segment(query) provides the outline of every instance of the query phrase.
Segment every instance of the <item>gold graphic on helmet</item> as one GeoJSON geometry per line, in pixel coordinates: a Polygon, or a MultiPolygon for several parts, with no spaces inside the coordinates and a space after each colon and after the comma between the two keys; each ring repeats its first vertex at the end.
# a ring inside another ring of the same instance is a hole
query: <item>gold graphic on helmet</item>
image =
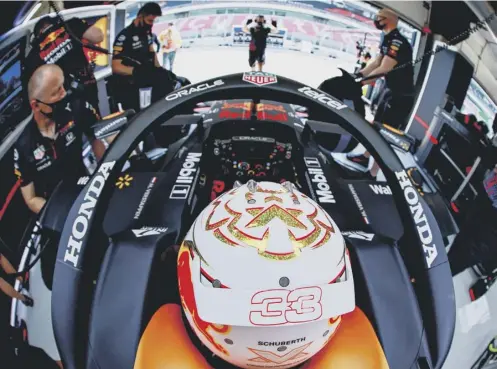
{"type": "Polygon", "coordinates": [[[264,202],[265,200],[265,203],[272,201],[276,201],[282,203],[283,203],[283,200],[279,197],[272,195],[271,196],[265,197],[264,202]]]}
{"type": "Polygon", "coordinates": [[[278,355],[271,351],[260,350],[249,348],[248,349],[258,357],[249,359],[249,361],[257,363],[272,364],[278,364],[279,366],[295,361],[295,364],[300,361],[307,359],[309,353],[303,352],[313,343],[311,342],[296,348],[283,355],[278,355]]]}
{"type": "Polygon", "coordinates": [[[277,190],[266,189],[254,183],[244,195],[250,204],[255,204],[258,199],[264,201],[265,206],[256,206],[237,211],[233,208],[232,200],[225,201],[223,208],[230,216],[223,216],[221,220],[212,220],[221,209],[221,200],[214,201],[213,206],[206,220],[205,231],[212,231],[215,238],[227,245],[234,247],[250,246],[257,249],[259,254],[265,258],[279,261],[292,259],[299,256],[304,248],[316,249],[324,245],[328,242],[335,231],[331,220],[327,214],[319,210],[317,206],[287,189],[277,190]],[[270,234],[269,224],[277,218],[283,224],[288,234],[288,242],[284,244],[274,242],[270,243],[270,236],[278,238],[278,233],[270,234]],[[313,210],[309,215],[302,210],[288,207],[283,205],[285,196],[289,196],[293,204],[298,205],[303,200],[312,206],[313,210]]]}

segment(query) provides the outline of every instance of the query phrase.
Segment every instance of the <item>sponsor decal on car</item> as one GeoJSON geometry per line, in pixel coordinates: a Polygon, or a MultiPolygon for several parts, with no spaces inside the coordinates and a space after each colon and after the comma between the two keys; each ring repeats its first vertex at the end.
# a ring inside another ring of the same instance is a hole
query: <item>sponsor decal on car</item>
{"type": "Polygon", "coordinates": [[[141,227],[143,228],[132,230],[132,231],[137,238],[142,237],[148,236],[157,235],[167,232],[168,228],[167,227],[163,228],[159,227],[141,227]]]}
{"type": "Polygon", "coordinates": [[[351,193],[362,216],[364,221],[366,224],[370,224],[367,214],[361,201],[353,185],[351,184],[348,185],[348,186],[351,193]]]}
{"type": "Polygon", "coordinates": [[[200,161],[202,154],[200,153],[188,153],[177,178],[169,196],[170,199],[185,199],[187,198],[195,178],[195,174],[198,170],[197,166],[200,161]]]}
{"type": "Polygon", "coordinates": [[[394,135],[393,133],[386,129],[382,128],[381,130],[380,128],[380,132],[384,137],[387,141],[389,141],[398,147],[407,152],[408,152],[411,146],[409,142],[403,140],[399,137],[394,135]]]}
{"type": "Polygon", "coordinates": [[[221,109],[225,110],[226,109],[241,109],[246,111],[250,111],[252,108],[252,102],[246,102],[234,103],[224,102],[221,108],[221,109]]]}
{"type": "Polygon", "coordinates": [[[185,97],[195,93],[211,89],[212,88],[224,85],[224,81],[222,80],[215,80],[214,82],[210,83],[208,82],[204,83],[194,86],[188,87],[188,86],[183,89],[178,90],[166,96],[165,99],[168,101],[173,101],[181,97],[185,97]]]}
{"type": "Polygon", "coordinates": [[[117,119],[110,123],[106,125],[94,133],[97,138],[104,138],[110,133],[111,133],[114,128],[115,127],[122,123],[126,123],[127,119],[126,117],[122,117],[118,119],[117,119]]]}
{"type": "Polygon", "coordinates": [[[392,195],[392,193],[390,188],[388,185],[382,186],[384,185],[376,185],[378,184],[372,185],[373,184],[369,185],[369,186],[373,192],[377,195],[392,195]]]}
{"type": "Polygon", "coordinates": [[[72,225],[71,232],[64,256],[64,262],[72,265],[73,267],[78,268],[79,264],[78,264],[82,242],[88,230],[89,223],[95,209],[96,204],[110,172],[115,165],[115,161],[102,163],[97,172],[94,176],[79,208],[77,217],[72,225]]]}
{"type": "Polygon", "coordinates": [[[88,182],[90,178],[89,176],[82,176],[84,177],[80,177],[77,182],[77,185],[85,186],[88,182]]]}
{"type": "Polygon", "coordinates": [[[247,72],[243,74],[243,81],[259,86],[274,84],[278,82],[277,77],[276,75],[270,73],[262,72],[247,72]]]}
{"type": "Polygon", "coordinates": [[[147,188],[144,193],[137,209],[135,213],[134,218],[135,220],[139,218],[147,201],[151,191],[156,182],[157,178],[158,177],[153,177],[147,187],[147,188]]]}
{"type": "Polygon", "coordinates": [[[421,243],[422,241],[427,267],[430,268],[438,255],[438,251],[435,244],[433,244],[433,234],[422,205],[419,199],[418,192],[414,187],[405,170],[396,173],[397,178],[401,187],[404,192],[404,196],[408,204],[414,220],[421,243]]]}
{"type": "Polygon", "coordinates": [[[375,235],[371,233],[367,233],[362,231],[344,231],[343,230],[342,235],[349,238],[354,238],[368,241],[372,241],[373,240],[375,235]]]}
{"type": "Polygon", "coordinates": [[[282,105],[278,105],[261,103],[257,105],[257,111],[275,111],[283,113],[287,113],[287,110],[282,105]]]}
{"type": "Polygon", "coordinates": [[[128,174],[124,174],[126,175],[119,177],[117,182],[116,183],[116,187],[120,190],[121,190],[130,186],[134,178],[128,174]]]}
{"type": "Polygon", "coordinates": [[[322,103],[336,110],[341,110],[348,107],[348,106],[339,101],[322,92],[319,92],[307,86],[305,86],[299,89],[298,90],[298,91],[309,97],[322,103]]]}
{"type": "Polygon", "coordinates": [[[325,176],[318,158],[312,157],[304,157],[305,163],[308,169],[308,172],[311,177],[310,179],[313,185],[313,189],[314,189],[316,193],[317,201],[321,203],[336,203],[336,201],[325,176]]]}

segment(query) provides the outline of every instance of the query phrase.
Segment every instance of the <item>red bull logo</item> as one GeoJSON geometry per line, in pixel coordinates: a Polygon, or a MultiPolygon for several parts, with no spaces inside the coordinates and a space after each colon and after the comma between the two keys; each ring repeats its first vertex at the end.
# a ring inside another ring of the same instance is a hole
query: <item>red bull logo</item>
{"type": "Polygon", "coordinates": [[[257,111],[276,111],[284,113],[287,113],[286,109],[281,105],[266,104],[262,104],[262,103],[257,105],[257,111]]]}
{"type": "Polygon", "coordinates": [[[246,111],[250,111],[252,108],[252,104],[251,102],[235,103],[229,103],[225,102],[222,107],[221,109],[241,109],[246,111]]]}
{"type": "MultiPolygon", "coordinates": [[[[59,38],[56,38],[51,41],[50,40],[50,44],[47,43],[48,47],[44,49],[45,48],[41,48],[40,55],[41,58],[46,61],[46,59],[52,56],[52,54],[56,53],[60,47],[61,50],[63,48],[62,44],[66,42],[69,38],[69,35],[66,33],[63,37],[59,38]]],[[[62,33],[58,33],[58,35],[56,36],[58,36],[62,33]]]]}
{"type": "Polygon", "coordinates": [[[206,322],[201,319],[198,314],[193,285],[191,278],[191,260],[197,255],[191,254],[186,246],[182,245],[179,251],[178,258],[178,275],[179,289],[182,300],[183,307],[191,317],[196,328],[211,345],[224,354],[229,356],[229,352],[221,345],[217,342],[210,332],[214,331],[221,334],[225,334],[229,333],[231,327],[226,325],[218,325],[206,322]]]}
{"type": "Polygon", "coordinates": [[[52,32],[46,37],[42,43],[40,43],[40,49],[46,48],[45,47],[45,46],[52,42],[54,42],[61,34],[65,32],[65,28],[63,27],[60,28],[52,32]]]}

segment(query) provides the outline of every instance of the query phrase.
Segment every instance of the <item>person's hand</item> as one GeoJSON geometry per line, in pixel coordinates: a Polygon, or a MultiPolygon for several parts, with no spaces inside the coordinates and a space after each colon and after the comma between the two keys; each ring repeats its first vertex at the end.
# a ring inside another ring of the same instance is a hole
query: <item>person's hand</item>
{"type": "Polygon", "coordinates": [[[155,79],[155,69],[153,66],[147,65],[138,65],[133,68],[132,76],[134,80],[141,83],[142,84],[153,84],[155,79]]]}
{"type": "Polygon", "coordinates": [[[352,76],[354,79],[355,80],[364,78],[364,76],[361,72],[357,72],[357,73],[352,74],[352,76]]]}
{"type": "Polygon", "coordinates": [[[31,307],[34,305],[34,302],[32,298],[24,294],[20,295],[22,296],[21,302],[26,306],[31,307]]]}

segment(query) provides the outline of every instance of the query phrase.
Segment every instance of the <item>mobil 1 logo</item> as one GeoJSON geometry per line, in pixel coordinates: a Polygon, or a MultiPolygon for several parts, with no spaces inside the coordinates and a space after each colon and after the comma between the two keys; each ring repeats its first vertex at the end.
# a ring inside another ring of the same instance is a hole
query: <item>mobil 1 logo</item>
{"type": "Polygon", "coordinates": [[[179,174],[171,191],[169,198],[172,199],[182,200],[187,198],[189,194],[198,170],[199,164],[202,154],[200,153],[188,153],[188,154],[182,165],[182,167],[179,172],[179,174]]]}
{"type": "Polygon", "coordinates": [[[316,200],[320,203],[336,203],[336,201],[325,176],[318,158],[314,157],[304,157],[305,164],[306,164],[312,185],[312,189],[316,192],[316,200]]]}

